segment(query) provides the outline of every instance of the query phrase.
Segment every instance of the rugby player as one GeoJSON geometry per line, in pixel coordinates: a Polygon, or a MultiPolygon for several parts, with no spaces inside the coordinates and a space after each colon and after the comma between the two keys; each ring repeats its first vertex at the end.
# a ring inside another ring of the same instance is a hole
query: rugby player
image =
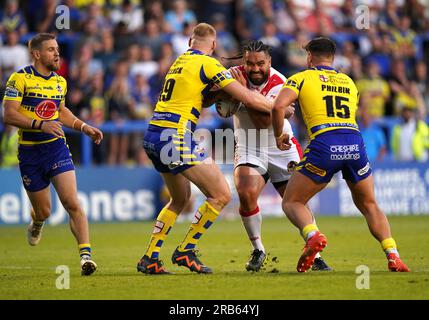
{"type": "Polygon", "coordinates": [[[367,157],[364,144],[355,118],[358,105],[358,92],[352,79],[332,67],[336,46],[334,42],[328,38],[320,37],[312,40],[306,45],[308,69],[294,75],[287,80],[275,101],[272,113],[272,123],[278,149],[283,150],[289,146],[289,135],[283,131],[285,117],[290,113],[287,106],[298,100],[311,142],[305,151],[304,156],[295,169],[287,186],[282,204],[283,210],[294,225],[299,229],[307,241],[297,265],[297,272],[304,272],[311,268],[314,262],[315,255],[326,247],[327,239],[313,222],[312,214],[306,206],[307,202],[328,184],[336,172],[341,171],[351,192],[355,204],[365,218],[371,233],[381,244],[387,258],[389,271],[408,272],[408,268],[400,258],[395,240],[392,237],[388,220],[377,204],[374,193],[374,184],[371,167],[367,157]]]}
{"type": "Polygon", "coordinates": [[[78,200],[75,170],[71,154],[67,145],[62,126],[82,132],[90,137],[98,145],[103,138],[102,132],[77,118],[65,105],[65,98],[67,91],[66,80],[54,72],[60,68],[59,46],[54,35],[46,33],[41,33],[33,37],[29,43],[29,48],[35,64],[23,68],[11,75],[7,83],[4,98],[4,122],[19,128],[19,142],[18,153],[19,165],[23,184],[32,205],[32,220],[27,230],[28,243],[33,246],[37,245],[41,238],[44,222],[51,214],[51,195],[49,186],[52,182],[62,204],[70,216],[70,228],[77,241],[79,250],[82,275],[91,275],[97,268],[96,262],[92,261],[87,218],[78,200]]]}
{"type": "MultiPolygon", "coordinates": [[[[250,258],[245,267],[249,271],[259,271],[267,260],[267,254],[261,236],[262,217],[258,204],[258,198],[269,179],[281,197],[282,197],[294,166],[300,161],[302,155],[301,146],[294,136],[289,121],[285,119],[283,131],[289,134],[291,142],[291,149],[282,151],[277,148],[271,124],[270,114],[243,107],[234,115],[234,129],[236,142],[234,180],[240,203],[239,212],[244,226],[253,247],[250,258]]],[[[245,86],[273,100],[281,89],[286,79],[283,75],[271,66],[271,58],[269,50],[269,46],[260,41],[248,41],[242,46],[240,55],[229,59],[235,59],[242,56],[243,64],[237,67],[231,68],[231,74],[245,86]]],[[[332,270],[317,253],[312,270],[332,270]]]]}
{"type": "Polygon", "coordinates": [[[197,124],[205,98],[209,96],[210,90],[215,86],[235,99],[263,112],[270,113],[272,106],[272,102],[258,93],[252,92],[235,80],[220,62],[210,56],[216,48],[216,31],[210,24],[200,23],[194,29],[189,42],[189,49],[177,58],[168,71],[159,99],[144,138],[144,148],[156,169],[161,174],[168,189],[171,198],[169,202],[158,214],[148,247],[137,265],[137,270],[147,274],[168,274],[159,255],[162,246],[176,219],[188,202],[191,194],[190,182],[194,183],[207,198],[198,209],[184,239],[175,250],[171,258],[173,263],[198,273],[212,273],[212,269],[202,263],[196,254],[196,244],[216,219],[223,208],[229,201],[231,196],[228,184],[218,167],[208,155],[207,151],[200,147],[193,139],[193,133],[197,124]]]}

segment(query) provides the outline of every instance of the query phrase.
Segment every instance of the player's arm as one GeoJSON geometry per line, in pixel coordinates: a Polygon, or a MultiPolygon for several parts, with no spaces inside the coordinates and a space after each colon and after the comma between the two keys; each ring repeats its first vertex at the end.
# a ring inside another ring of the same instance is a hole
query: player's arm
{"type": "Polygon", "coordinates": [[[247,108],[251,108],[251,109],[265,113],[270,113],[272,108],[273,103],[267,98],[256,92],[254,92],[241,85],[237,80],[226,85],[223,89],[228,94],[234,99],[240,101],[245,104],[247,108]]]}
{"type": "Polygon", "coordinates": [[[21,103],[17,101],[4,100],[4,111],[3,115],[5,124],[12,125],[22,129],[28,129],[41,130],[42,132],[54,135],[58,137],[63,137],[64,133],[62,129],[61,123],[57,121],[47,121],[32,119],[28,117],[23,115],[18,111],[21,103]]]}
{"type": "Polygon", "coordinates": [[[232,77],[231,73],[227,70],[219,63],[214,59],[212,58],[207,60],[202,69],[202,73],[201,77],[203,75],[205,79],[209,79],[222,90],[224,91],[234,99],[243,103],[249,108],[252,108],[261,112],[270,113],[272,108],[272,102],[258,93],[251,91],[242,85],[232,77]]]}
{"type": "Polygon", "coordinates": [[[296,92],[288,88],[284,88],[279,94],[274,101],[272,113],[272,121],[273,129],[276,140],[277,145],[279,149],[284,150],[290,149],[291,145],[289,141],[289,137],[287,134],[283,133],[284,119],[290,117],[294,109],[291,105],[298,97],[296,92]]]}
{"type": "Polygon", "coordinates": [[[103,139],[103,135],[102,131],[86,123],[75,116],[64,104],[64,102],[61,102],[59,110],[59,119],[61,123],[65,126],[74,130],[80,131],[89,136],[96,144],[100,144],[102,139],[103,139]]]}
{"type": "Polygon", "coordinates": [[[209,91],[209,92],[205,98],[204,98],[202,106],[203,108],[207,108],[213,105],[216,101],[224,99],[228,99],[228,96],[224,91],[216,89],[217,90],[209,91]]]}

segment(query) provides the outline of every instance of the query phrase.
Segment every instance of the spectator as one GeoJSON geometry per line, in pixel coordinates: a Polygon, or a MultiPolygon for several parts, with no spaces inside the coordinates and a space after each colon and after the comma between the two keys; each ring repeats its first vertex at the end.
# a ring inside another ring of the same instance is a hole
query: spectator
{"type": "Polygon", "coordinates": [[[157,62],[153,58],[152,49],[148,46],[144,46],[139,49],[139,60],[131,64],[130,69],[130,76],[134,78],[136,74],[141,74],[147,79],[156,73],[159,67],[157,62]]]}
{"type": "Polygon", "coordinates": [[[332,19],[325,11],[326,8],[323,5],[320,0],[315,0],[315,7],[311,14],[306,18],[305,23],[307,31],[318,35],[329,36],[335,31],[335,27],[332,19]]]}
{"type": "Polygon", "coordinates": [[[168,25],[171,32],[174,33],[181,33],[186,22],[189,26],[189,24],[193,24],[197,22],[194,12],[187,8],[187,1],[183,0],[174,0],[172,4],[172,10],[167,10],[165,17],[165,21],[168,25]]]}
{"type": "Polygon", "coordinates": [[[10,125],[5,125],[4,131],[0,141],[0,168],[5,169],[3,168],[8,168],[17,167],[19,163],[17,155],[18,149],[18,138],[19,140],[18,132],[18,128],[10,125]]]}
{"type": "Polygon", "coordinates": [[[171,38],[171,42],[173,47],[173,51],[176,57],[183,53],[189,49],[189,40],[192,34],[193,29],[196,25],[193,23],[185,23],[182,32],[173,34],[171,38]]]}
{"type": "Polygon", "coordinates": [[[373,121],[373,117],[369,111],[371,104],[371,97],[367,94],[360,95],[359,110],[360,117],[359,127],[362,137],[364,141],[367,154],[368,158],[371,162],[375,161],[379,162],[383,160],[387,152],[387,146],[385,134],[380,126],[373,121]]]}
{"type": "Polygon", "coordinates": [[[19,37],[24,36],[27,32],[27,25],[24,17],[22,13],[19,9],[19,5],[18,0],[7,0],[5,8],[3,14],[0,13],[0,33],[11,31],[16,31],[19,35],[19,37]]]}
{"type": "Polygon", "coordinates": [[[131,89],[131,95],[134,101],[134,107],[132,111],[132,118],[140,120],[147,119],[152,115],[153,109],[150,97],[150,87],[148,83],[146,78],[141,74],[136,74],[134,78],[133,85],[131,89]]]}
{"type": "Polygon", "coordinates": [[[140,31],[143,26],[143,20],[144,14],[143,9],[138,6],[134,5],[131,0],[123,0],[122,5],[118,8],[114,9],[111,13],[110,16],[112,23],[116,25],[120,22],[124,23],[126,27],[127,32],[132,33],[138,31],[140,31]]]}
{"type": "MultiPolygon", "coordinates": [[[[108,102],[104,91],[104,87],[103,72],[97,72],[92,76],[91,80],[90,89],[87,94],[84,98],[84,104],[85,108],[81,111],[81,119],[88,122],[97,127],[101,127],[108,118],[108,102]]],[[[107,155],[106,150],[106,144],[93,145],[93,157],[94,163],[99,164],[104,163],[107,155]]]]}
{"type": "Polygon", "coordinates": [[[385,116],[385,102],[390,98],[390,93],[389,84],[382,78],[381,78],[378,64],[374,61],[371,61],[367,66],[366,74],[363,78],[356,81],[356,85],[361,95],[367,95],[367,111],[369,115],[375,118],[379,118],[385,116]]]}
{"type": "Polygon", "coordinates": [[[416,41],[416,33],[410,29],[411,22],[409,16],[402,16],[399,21],[399,25],[398,29],[394,29],[391,33],[393,40],[393,51],[397,57],[402,57],[410,59],[415,57],[416,53],[416,47],[414,42],[416,41]]]}
{"type": "Polygon", "coordinates": [[[212,16],[211,23],[217,32],[217,40],[216,55],[220,57],[227,57],[234,54],[238,49],[237,42],[234,37],[232,33],[227,30],[226,25],[226,21],[225,17],[222,13],[218,13],[212,16]]]}
{"type": "Polygon", "coordinates": [[[417,114],[417,108],[414,108],[404,105],[401,111],[401,123],[394,126],[392,138],[392,148],[395,159],[402,161],[418,161],[423,162],[428,161],[429,139],[429,129],[427,124],[422,120],[418,119],[417,114]]]}
{"type": "MultiPolygon", "coordinates": [[[[119,129],[123,126],[124,122],[130,120],[130,113],[133,108],[133,101],[130,93],[128,77],[128,65],[126,61],[121,61],[117,66],[116,72],[108,92],[109,102],[109,110],[110,120],[114,121],[118,129],[119,129]]],[[[108,157],[108,164],[111,165],[117,165],[115,164],[124,165],[128,157],[129,137],[129,133],[112,133],[110,136],[110,146],[108,157]]]]}
{"type": "Polygon", "coordinates": [[[146,22],[144,30],[146,31],[139,37],[139,44],[143,46],[149,46],[152,52],[155,59],[158,59],[160,55],[160,49],[165,37],[160,31],[159,25],[156,20],[151,19],[146,22]]]}
{"type": "Polygon", "coordinates": [[[24,45],[18,43],[19,35],[17,31],[9,31],[6,33],[7,37],[7,41],[5,45],[1,47],[0,54],[0,67],[3,72],[3,77],[7,78],[14,72],[26,66],[30,63],[30,59],[29,55],[28,50],[24,45]]]}
{"type": "Polygon", "coordinates": [[[108,29],[104,29],[101,34],[101,45],[99,50],[94,53],[94,58],[101,62],[105,73],[109,73],[113,71],[114,64],[118,59],[118,52],[114,50],[114,38],[111,33],[108,29]]]}

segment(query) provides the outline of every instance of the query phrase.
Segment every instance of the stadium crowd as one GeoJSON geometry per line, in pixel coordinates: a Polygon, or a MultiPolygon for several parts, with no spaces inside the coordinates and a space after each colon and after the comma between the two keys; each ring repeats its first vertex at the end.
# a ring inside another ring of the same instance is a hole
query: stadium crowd
{"type": "MultiPolygon", "coordinates": [[[[31,63],[26,43],[37,32],[57,33],[62,55],[61,69],[57,72],[68,80],[68,88],[66,105],[82,119],[100,127],[110,120],[119,128],[129,121],[149,119],[154,108],[168,68],[177,56],[187,50],[189,36],[197,22],[205,21],[212,24],[218,32],[218,44],[216,55],[225,66],[232,66],[241,62],[222,59],[236,55],[241,42],[247,39],[259,39],[272,46],[272,65],[287,77],[306,67],[306,52],[301,47],[316,35],[328,36],[337,42],[335,68],[349,74],[355,81],[360,92],[360,122],[369,157],[375,162],[387,159],[428,161],[429,131],[426,120],[429,109],[429,1],[419,0],[183,0],[164,1],[156,0],[35,0],[29,1],[8,0],[0,2],[0,97],[2,98],[6,81],[12,72],[31,63]],[[68,8],[70,23],[65,29],[58,28],[64,14],[62,4],[68,8]]],[[[93,149],[93,163],[110,165],[135,163],[141,165],[149,164],[141,145],[143,132],[122,133],[115,131],[106,135],[105,142],[93,149]]],[[[16,165],[16,129],[1,125],[0,164],[4,167],[16,165]]],[[[232,127],[232,120],[218,118],[214,107],[203,111],[200,125],[211,129],[232,127]]],[[[306,133],[297,115],[293,120],[296,135],[305,145],[306,133]]],[[[69,135],[70,146],[79,164],[80,136],[69,135]]]]}

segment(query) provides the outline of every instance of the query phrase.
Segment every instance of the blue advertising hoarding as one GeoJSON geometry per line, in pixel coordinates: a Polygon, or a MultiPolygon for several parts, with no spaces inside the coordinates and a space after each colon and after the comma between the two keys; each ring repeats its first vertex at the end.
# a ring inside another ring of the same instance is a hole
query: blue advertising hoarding
{"type": "MultiPolygon", "coordinates": [[[[97,167],[77,168],[78,190],[78,197],[88,217],[90,222],[131,221],[148,220],[154,219],[162,206],[161,198],[163,183],[161,176],[154,170],[150,168],[97,167]]],[[[390,162],[373,165],[376,197],[381,209],[388,215],[412,215],[429,214],[429,163],[404,163],[390,162]]],[[[27,224],[30,220],[30,204],[21,183],[18,169],[2,170],[0,172],[0,225],[27,224]]],[[[360,215],[353,203],[349,189],[339,173],[324,190],[310,201],[310,206],[315,214],[322,215],[340,215],[345,216],[360,215]]],[[[258,201],[262,214],[266,216],[284,216],[281,207],[281,199],[272,185],[268,183],[258,201]]],[[[239,201],[233,182],[232,165],[221,166],[225,177],[232,190],[232,201],[223,211],[220,217],[229,219],[238,218],[239,201]]],[[[52,225],[68,222],[68,216],[55,193],[52,193],[52,214],[48,221],[52,225]]],[[[194,185],[192,188],[194,205],[192,210],[195,211],[205,198],[194,185]]]]}

